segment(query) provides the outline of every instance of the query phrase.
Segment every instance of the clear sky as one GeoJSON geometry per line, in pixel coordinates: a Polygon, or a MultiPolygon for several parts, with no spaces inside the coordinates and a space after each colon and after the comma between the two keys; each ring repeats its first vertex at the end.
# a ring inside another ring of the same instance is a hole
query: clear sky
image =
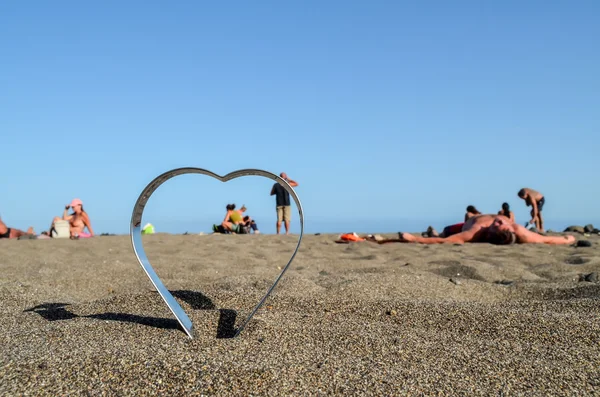
{"type": "MultiPolygon", "coordinates": [[[[520,224],[528,220],[528,210],[515,194],[526,185],[546,194],[545,216],[548,227],[560,228],[572,223],[600,222],[597,154],[600,148],[600,1],[305,1],[172,2],[132,1],[1,2],[0,9],[0,137],[2,168],[0,175],[0,216],[11,227],[44,230],[74,197],[82,198],[96,232],[127,233],[133,205],[145,185],[165,170],[185,166],[205,168],[221,174],[242,168],[260,168],[277,174],[283,171],[299,183],[297,190],[305,212],[305,232],[381,232],[401,230],[421,231],[431,224],[439,228],[462,219],[466,205],[473,204],[484,212],[497,212],[504,201],[510,202],[520,224]]],[[[224,185],[197,175],[175,178],[160,188],[150,201],[143,222],[152,222],[160,232],[209,232],[212,223],[221,223],[226,203],[246,204],[264,233],[275,232],[275,201],[269,194],[272,181],[253,178],[224,185]]],[[[298,231],[298,215],[294,214],[293,231],[298,231]]]]}

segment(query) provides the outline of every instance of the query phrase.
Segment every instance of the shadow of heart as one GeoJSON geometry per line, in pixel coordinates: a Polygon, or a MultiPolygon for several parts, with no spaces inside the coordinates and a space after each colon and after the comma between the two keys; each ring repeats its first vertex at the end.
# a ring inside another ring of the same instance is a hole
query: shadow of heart
{"type": "MultiPolygon", "coordinates": [[[[160,175],[150,182],[142,192],[135,203],[130,224],[130,233],[133,249],[138,261],[160,295],[184,330],[190,338],[194,337],[193,324],[183,309],[164,285],[154,270],[149,261],[143,247],[141,226],[144,209],[148,201],[156,189],[168,180],[178,175],[191,174],[200,174],[212,177],[220,181],[225,182],[245,176],[260,176],[277,181],[293,198],[299,211],[300,227],[300,232],[297,245],[289,260],[266,293],[238,328],[232,331],[232,337],[238,336],[272,292],[279,282],[283,275],[288,269],[297,253],[301,243],[304,227],[304,220],[302,207],[299,198],[290,184],[279,176],[264,170],[254,169],[244,169],[235,171],[223,176],[218,175],[205,169],[190,167],[184,167],[168,171],[160,175]]],[[[231,317],[235,323],[235,316],[228,315],[226,321],[230,326],[231,317]]]]}
{"type": "MultiPolygon", "coordinates": [[[[106,321],[113,321],[133,323],[163,329],[180,329],[180,325],[175,319],[144,316],[140,316],[128,313],[120,313],[110,312],[85,315],[78,315],[67,309],[70,304],[61,302],[55,302],[51,303],[44,303],[24,310],[24,312],[35,312],[47,321],[64,321],[79,318],[88,318],[106,321]]],[[[172,295],[183,300],[187,303],[195,310],[217,310],[211,299],[199,292],[186,290],[171,291],[172,295]]],[[[218,309],[219,313],[219,319],[216,334],[216,339],[233,338],[236,334],[235,323],[237,316],[237,311],[229,309],[218,309]]]]}

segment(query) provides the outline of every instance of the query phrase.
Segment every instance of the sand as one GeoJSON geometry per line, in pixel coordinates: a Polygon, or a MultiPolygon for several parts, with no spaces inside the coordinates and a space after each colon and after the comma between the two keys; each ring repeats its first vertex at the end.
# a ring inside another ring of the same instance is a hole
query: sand
{"type": "Polygon", "coordinates": [[[600,283],[580,280],[581,275],[600,271],[600,237],[581,237],[594,243],[591,247],[529,245],[525,246],[376,244],[365,242],[343,245],[334,243],[336,235],[305,236],[295,261],[270,298],[238,338],[230,338],[235,320],[238,324],[263,295],[289,257],[297,241],[297,236],[249,235],[145,235],[146,250],[154,268],[193,321],[197,337],[189,340],[152,286],[133,254],[128,236],[111,236],[82,240],[0,240],[0,344],[0,394],[8,396],[113,395],[348,395],[600,395],[600,283]]]}

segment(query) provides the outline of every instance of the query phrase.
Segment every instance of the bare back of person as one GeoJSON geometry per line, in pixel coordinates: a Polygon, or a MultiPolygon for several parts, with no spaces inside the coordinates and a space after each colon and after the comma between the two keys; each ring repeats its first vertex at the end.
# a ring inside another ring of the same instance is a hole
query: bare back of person
{"type": "Polygon", "coordinates": [[[539,192],[533,189],[529,188],[523,188],[526,194],[526,198],[525,200],[527,204],[527,206],[532,206],[533,202],[537,202],[541,200],[544,196],[539,192]]]}

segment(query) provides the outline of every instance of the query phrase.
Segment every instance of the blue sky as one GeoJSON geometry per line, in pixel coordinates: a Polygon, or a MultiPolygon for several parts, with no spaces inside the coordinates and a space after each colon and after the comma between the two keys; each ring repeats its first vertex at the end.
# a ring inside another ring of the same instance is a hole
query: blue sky
{"type": "MultiPolygon", "coordinates": [[[[299,183],[297,190],[305,212],[305,232],[424,230],[430,224],[439,227],[461,220],[469,203],[486,212],[496,212],[508,200],[521,224],[528,220],[528,210],[515,194],[524,185],[540,190],[548,197],[544,213],[549,227],[560,228],[572,223],[600,222],[596,155],[600,148],[600,24],[600,3],[592,1],[416,2],[391,1],[211,2],[105,1],[99,3],[63,1],[30,3],[4,2],[0,7],[0,127],[3,170],[0,182],[0,216],[11,227],[45,229],[73,197],[81,198],[97,232],[127,233],[133,204],[146,184],[166,170],[191,165],[223,174],[242,168],[258,168],[277,173],[284,171],[299,183]]],[[[222,220],[226,203],[246,204],[264,233],[275,232],[275,201],[269,194],[271,181],[253,178],[224,185],[197,175],[172,179],[153,196],[143,219],[163,232],[205,231],[222,220]]],[[[292,231],[299,231],[296,213],[292,231]]]]}

